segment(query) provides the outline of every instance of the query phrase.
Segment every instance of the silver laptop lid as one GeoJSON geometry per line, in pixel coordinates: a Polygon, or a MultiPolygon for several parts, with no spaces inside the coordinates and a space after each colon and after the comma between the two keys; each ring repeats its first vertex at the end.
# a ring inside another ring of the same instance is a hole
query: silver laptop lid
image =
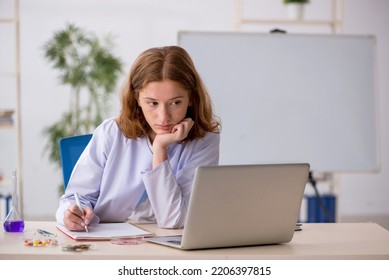
{"type": "Polygon", "coordinates": [[[240,165],[199,167],[196,171],[182,240],[181,249],[194,249],[239,246],[272,244],[289,242],[293,236],[309,172],[309,163],[292,163],[290,164],[240,165]]]}

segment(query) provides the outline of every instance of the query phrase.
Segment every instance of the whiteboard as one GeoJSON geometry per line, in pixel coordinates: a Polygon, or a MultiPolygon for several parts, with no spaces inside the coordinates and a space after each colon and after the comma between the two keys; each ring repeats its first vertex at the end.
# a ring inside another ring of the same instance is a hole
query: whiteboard
{"type": "Polygon", "coordinates": [[[178,44],[186,49],[191,56],[211,96],[216,114],[221,118],[222,124],[220,164],[241,164],[287,162],[309,162],[314,171],[333,172],[375,171],[379,169],[379,155],[376,94],[376,42],[374,36],[286,34],[268,34],[241,32],[194,32],[188,31],[178,33],[178,44]]]}

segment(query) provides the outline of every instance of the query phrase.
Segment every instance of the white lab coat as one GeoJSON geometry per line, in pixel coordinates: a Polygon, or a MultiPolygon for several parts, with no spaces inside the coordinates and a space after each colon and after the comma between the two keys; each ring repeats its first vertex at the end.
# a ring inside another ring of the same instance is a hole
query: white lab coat
{"type": "Polygon", "coordinates": [[[220,136],[216,133],[207,133],[203,138],[188,142],[171,144],[168,148],[168,159],[151,171],[152,161],[151,145],[147,137],[132,140],[125,137],[120,130],[113,118],[103,122],[95,131],[91,140],[80,157],[74,168],[64,195],[60,198],[60,204],[56,214],[57,222],[63,224],[64,212],[74,200],[74,193],[78,192],[83,206],[93,208],[96,216],[92,223],[107,222],[122,222],[128,219],[138,223],[147,222],[156,222],[159,227],[168,228],[180,228],[184,226],[194,173],[196,167],[207,165],[218,165],[220,136]],[[146,190],[148,197],[144,202],[137,204],[146,190]]]}

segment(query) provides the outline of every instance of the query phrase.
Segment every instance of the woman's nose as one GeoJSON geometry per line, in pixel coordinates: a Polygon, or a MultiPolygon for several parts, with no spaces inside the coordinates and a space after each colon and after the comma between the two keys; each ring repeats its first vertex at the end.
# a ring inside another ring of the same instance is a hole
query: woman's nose
{"type": "Polygon", "coordinates": [[[168,106],[169,105],[162,105],[160,108],[159,113],[159,117],[162,122],[166,122],[170,120],[170,110],[168,106]]]}

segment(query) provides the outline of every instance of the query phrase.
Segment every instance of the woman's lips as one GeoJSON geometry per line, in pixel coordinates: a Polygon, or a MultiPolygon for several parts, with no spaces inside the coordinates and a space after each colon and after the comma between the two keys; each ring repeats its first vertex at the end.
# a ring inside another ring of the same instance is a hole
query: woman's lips
{"type": "Polygon", "coordinates": [[[170,132],[172,128],[172,125],[156,125],[156,127],[157,129],[166,131],[170,132]]]}

